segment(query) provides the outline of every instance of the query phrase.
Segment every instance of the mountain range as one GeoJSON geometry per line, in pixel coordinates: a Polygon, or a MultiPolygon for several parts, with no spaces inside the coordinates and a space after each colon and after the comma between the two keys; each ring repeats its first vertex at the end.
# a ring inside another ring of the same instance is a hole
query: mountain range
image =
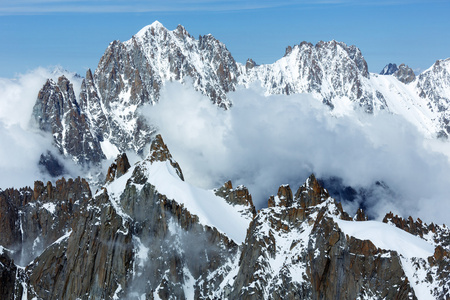
{"type": "Polygon", "coordinates": [[[90,173],[89,178],[61,179],[47,183],[36,181],[33,188],[28,187],[0,190],[0,295],[5,299],[433,299],[450,299],[450,231],[448,227],[386,212],[382,221],[369,220],[361,206],[354,216],[347,213],[321,180],[312,174],[294,191],[284,183],[261,209],[254,204],[250,190],[242,185],[234,187],[230,180],[214,190],[201,189],[185,181],[182,169],[170,152],[156,126],[141,114],[143,106],[158,106],[164,85],[174,81],[191,86],[210,100],[210,105],[226,112],[235,109],[230,93],[257,85],[265,95],[308,94],[329,109],[331,117],[338,117],[356,110],[371,116],[387,112],[405,119],[428,139],[446,140],[450,132],[450,59],[439,60],[427,70],[416,76],[409,66],[390,64],[379,74],[371,73],[359,48],[335,41],[313,44],[305,42],[287,48],[284,56],[272,64],[259,65],[250,58],[245,65],[236,62],[226,46],[210,34],[194,39],[181,24],[172,32],[155,21],[125,42],[115,41],[109,44],[95,71],[87,70],[78,96],[67,76],[60,76],[57,81],[49,79],[40,90],[32,111],[31,126],[44,134],[51,135],[58,157],[50,151],[42,153],[39,162],[51,176],[58,177],[65,173],[62,157],[71,160],[90,173]],[[125,152],[135,153],[141,159],[132,166],[125,152]],[[102,170],[104,161],[112,157],[117,157],[107,170],[102,170]]]}

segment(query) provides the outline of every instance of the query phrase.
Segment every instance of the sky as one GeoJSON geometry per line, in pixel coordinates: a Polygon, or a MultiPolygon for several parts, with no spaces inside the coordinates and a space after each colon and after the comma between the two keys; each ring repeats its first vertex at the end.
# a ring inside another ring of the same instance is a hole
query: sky
{"type": "MultiPolygon", "coordinates": [[[[40,154],[52,148],[51,138],[29,128],[30,116],[38,92],[47,78],[56,78],[64,72],[78,89],[81,81],[73,72],[83,75],[88,67],[94,70],[107,45],[114,40],[128,40],[143,27],[157,20],[170,30],[181,24],[195,37],[210,33],[225,44],[239,63],[251,57],[258,63],[271,63],[282,57],[287,46],[306,41],[314,43],[333,39],[358,46],[367,60],[371,72],[378,72],[389,62],[409,64],[413,69],[427,69],[435,60],[450,57],[450,18],[446,17],[450,9],[450,1],[363,1],[278,1],[275,6],[272,1],[165,1],[163,6],[155,1],[62,1],[2,0],[0,6],[0,141],[4,147],[0,147],[0,173],[9,175],[2,178],[0,188],[24,186],[45,175],[37,164],[40,154]],[[50,72],[56,64],[69,71],[50,72]]],[[[234,186],[241,184],[248,186],[259,208],[264,206],[269,195],[276,194],[278,185],[288,183],[296,190],[313,171],[320,178],[337,176],[347,185],[357,188],[372,188],[377,181],[387,184],[388,189],[378,188],[371,189],[366,205],[371,208],[372,216],[379,219],[390,210],[405,216],[412,215],[428,222],[448,223],[450,172],[449,158],[429,149],[417,129],[403,119],[380,113],[372,117],[365,114],[337,118],[329,117],[327,107],[305,95],[274,95],[266,98],[259,89],[240,90],[230,95],[234,108],[225,113],[188,85],[184,87],[171,82],[162,92],[160,103],[149,110],[142,111],[158,128],[189,181],[206,188],[217,187],[232,178],[234,186]]],[[[81,170],[65,161],[69,175],[79,174],[81,170]]]]}
{"type": "Polygon", "coordinates": [[[252,1],[191,0],[183,1],[175,0],[161,1],[147,0],[115,1],[95,0],[91,1],[79,0],[1,0],[0,8],[0,77],[10,78],[37,68],[59,65],[70,71],[76,72],[83,76],[88,68],[95,69],[104,51],[110,42],[117,39],[123,41],[128,40],[143,27],[157,20],[170,30],[181,24],[195,37],[210,33],[225,44],[237,61],[243,63],[250,57],[260,64],[272,63],[283,56],[286,48],[304,41],[315,43],[321,40],[327,41],[332,39],[355,45],[360,48],[369,65],[369,71],[377,73],[388,63],[405,63],[417,72],[429,68],[436,60],[450,57],[450,21],[448,17],[450,2],[445,0],[378,0],[270,1],[266,0],[252,1]]]}

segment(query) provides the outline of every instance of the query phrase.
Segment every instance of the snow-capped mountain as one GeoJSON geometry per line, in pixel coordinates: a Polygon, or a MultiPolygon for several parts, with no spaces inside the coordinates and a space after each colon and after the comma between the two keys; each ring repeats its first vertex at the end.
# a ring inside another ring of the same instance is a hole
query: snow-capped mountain
{"type": "MultiPolygon", "coordinates": [[[[38,94],[31,120],[34,127],[51,136],[58,151],[78,164],[98,171],[106,158],[116,158],[106,173],[106,178],[95,178],[98,189],[94,192],[90,181],[80,178],[44,183],[36,180],[33,188],[0,190],[0,298],[13,299],[450,299],[450,229],[444,225],[426,224],[419,219],[405,219],[389,212],[382,221],[369,221],[362,208],[351,217],[312,174],[295,192],[284,183],[262,209],[257,210],[249,190],[243,185],[234,187],[230,180],[214,190],[201,189],[186,181],[182,170],[153,124],[139,112],[144,105],[157,105],[164,85],[172,80],[191,85],[225,113],[234,109],[229,92],[259,84],[266,95],[307,93],[329,108],[331,119],[362,109],[370,119],[382,111],[401,116],[417,127],[427,138],[446,137],[449,133],[450,59],[438,61],[429,69],[418,76],[405,64],[386,66],[381,75],[369,73],[366,62],[359,48],[335,41],[312,44],[306,42],[287,48],[284,56],[272,64],[259,65],[250,59],[243,65],[236,62],[224,44],[209,35],[194,38],[181,25],[171,32],[156,22],[141,30],[126,42],[114,41],[108,46],[95,71],[88,70],[77,96],[72,85],[64,75],[56,81],[48,80],[38,94]],[[131,165],[125,151],[135,152],[142,159],[131,165]]],[[[53,174],[58,175],[57,160],[49,153],[43,153],[40,162],[53,174]]]]}
{"type": "Polygon", "coordinates": [[[315,45],[305,42],[293,47],[288,47],[284,57],[272,64],[257,66],[243,70],[243,74],[239,79],[241,84],[247,84],[259,80],[268,94],[313,93],[326,104],[333,107],[337,101],[348,101],[357,103],[370,113],[377,109],[383,109],[385,105],[383,96],[375,90],[365,88],[366,82],[370,80],[367,64],[359,49],[354,46],[348,46],[341,42],[333,41],[329,42],[320,42],[315,45]]]}
{"type": "Polygon", "coordinates": [[[380,75],[391,75],[395,73],[398,69],[397,65],[394,63],[388,63],[390,64],[386,65],[380,73],[380,75]]]}
{"type": "Polygon", "coordinates": [[[55,146],[61,153],[72,158],[76,162],[80,164],[86,164],[90,163],[95,164],[99,163],[104,157],[98,139],[94,138],[90,130],[89,121],[77,102],[72,85],[66,77],[61,76],[56,84],[53,80],[49,79],[39,93],[35,104],[33,110],[32,122],[41,130],[52,134],[55,146]]]}
{"type": "Polygon", "coordinates": [[[216,190],[198,189],[183,181],[182,172],[161,137],[157,136],[146,159],[130,167],[126,155],[119,156],[108,172],[108,181],[101,190],[91,195],[88,183],[82,179],[58,181],[55,186],[37,181],[33,189],[0,191],[0,213],[7,216],[0,237],[0,270],[1,294],[8,298],[67,299],[85,298],[108,299],[315,299],[430,299],[444,299],[450,296],[449,276],[450,266],[449,230],[446,226],[427,225],[418,220],[404,220],[392,214],[386,215],[384,222],[367,221],[362,210],[352,219],[312,175],[293,193],[288,185],[281,185],[277,194],[269,199],[267,207],[256,212],[248,190],[241,186],[233,189],[231,182],[216,190]]]}
{"type": "Polygon", "coordinates": [[[227,95],[239,85],[248,86],[258,81],[267,94],[282,94],[309,93],[330,107],[338,114],[361,107],[365,112],[374,113],[383,110],[401,115],[418,127],[428,137],[445,137],[449,134],[447,109],[450,90],[449,60],[440,61],[416,78],[413,71],[402,63],[392,75],[370,74],[364,57],[357,47],[334,41],[320,42],[315,45],[306,42],[287,48],[285,56],[272,64],[258,65],[250,59],[245,65],[237,63],[225,46],[211,35],[201,36],[196,40],[181,25],[170,32],[157,21],[141,30],[126,42],[114,41],[107,48],[94,73],[88,70],[78,98],[71,94],[58,96],[67,98],[84,121],[73,121],[71,115],[49,108],[53,104],[41,98],[47,94],[54,95],[55,84],[46,84],[40,92],[35,106],[34,115],[41,129],[48,130],[52,127],[55,143],[60,152],[81,164],[86,162],[97,163],[105,156],[111,158],[123,151],[131,150],[142,156],[145,146],[150,143],[156,129],[137,112],[143,104],[157,104],[164,82],[172,81],[193,84],[194,88],[209,97],[214,104],[229,110],[233,105],[227,95]],[[87,142],[82,148],[64,144],[62,128],[71,128],[86,137],[87,142]]]}

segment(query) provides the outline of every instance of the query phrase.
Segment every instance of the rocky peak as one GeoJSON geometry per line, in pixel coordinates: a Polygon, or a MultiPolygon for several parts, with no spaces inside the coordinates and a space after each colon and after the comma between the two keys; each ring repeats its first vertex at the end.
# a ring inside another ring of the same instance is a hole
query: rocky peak
{"type": "Polygon", "coordinates": [[[192,37],[188,32],[185,27],[179,24],[174,32],[175,32],[176,35],[181,38],[183,37],[187,37],[192,38],[192,37]]]}
{"type": "Polygon", "coordinates": [[[241,205],[245,207],[245,209],[241,210],[241,213],[249,215],[252,217],[256,214],[256,210],[253,203],[251,195],[246,187],[242,185],[238,185],[234,190],[231,181],[227,181],[223,186],[215,190],[214,191],[216,195],[225,199],[229,203],[233,205],[241,205]]]}
{"type": "Polygon", "coordinates": [[[284,56],[285,56],[289,55],[292,51],[292,47],[291,46],[287,46],[289,47],[286,47],[284,56]]]}
{"type": "Polygon", "coordinates": [[[180,167],[178,163],[173,159],[171,154],[167,146],[164,142],[161,135],[159,134],[155,136],[155,137],[151,144],[150,150],[149,159],[151,163],[159,161],[161,162],[168,161],[175,169],[180,179],[184,180],[184,178],[180,167]]]}
{"type": "Polygon", "coordinates": [[[302,186],[300,186],[295,195],[295,201],[298,201],[303,208],[317,205],[327,200],[330,196],[327,191],[327,190],[322,187],[314,175],[315,174],[311,174],[310,176],[302,186]]]}
{"type": "Polygon", "coordinates": [[[353,219],[353,220],[358,221],[367,221],[368,219],[368,218],[363,209],[359,208],[357,211],[357,212],[354,218],[353,219]]]}
{"type": "Polygon", "coordinates": [[[279,187],[276,197],[272,196],[270,197],[268,203],[268,207],[282,206],[287,207],[291,206],[293,203],[293,194],[291,189],[289,185],[285,184],[279,187]]]}
{"type": "Polygon", "coordinates": [[[393,77],[394,76],[400,81],[406,84],[407,84],[415,80],[416,77],[413,70],[409,67],[403,63],[398,66],[398,70],[393,73],[393,77]]]}
{"type": "Polygon", "coordinates": [[[123,154],[119,154],[115,160],[108,169],[107,175],[106,178],[106,182],[111,182],[115,179],[118,178],[127,172],[131,166],[129,163],[127,156],[125,153],[121,153],[123,154]]]}
{"type": "MultiPolygon", "coordinates": [[[[62,92],[66,99],[67,99],[70,101],[71,101],[76,98],[75,97],[72,83],[63,75],[58,78],[58,82],[57,85],[62,92]]],[[[74,101],[73,105],[77,105],[76,101],[74,101]]]]}
{"type": "Polygon", "coordinates": [[[358,73],[364,77],[369,78],[368,66],[359,48],[353,45],[349,46],[342,42],[338,42],[334,40],[326,42],[321,41],[315,45],[316,50],[319,52],[319,56],[325,57],[329,59],[341,59],[346,60],[348,59],[352,61],[358,70],[358,73]]]}
{"type": "Polygon", "coordinates": [[[390,212],[383,217],[383,222],[393,225],[407,232],[425,239],[427,238],[432,240],[436,245],[444,245],[450,252],[450,228],[444,225],[440,226],[432,223],[428,224],[424,223],[419,217],[416,221],[410,216],[406,219],[394,214],[390,212]]]}
{"type": "Polygon", "coordinates": [[[260,81],[267,94],[279,94],[312,93],[321,96],[323,102],[333,108],[335,99],[345,97],[359,104],[366,112],[371,113],[377,107],[384,107],[386,103],[381,92],[375,92],[370,88],[366,88],[366,84],[370,77],[367,64],[360,50],[354,46],[349,46],[344,43],[332,40],[328,42],[321,41],[315,45],[306,42],[287,48],[286,53],[281,59],[272,64],[258,66],[245,70],[238,80],[245,85],[255,81],[260,81]]]}
{"type": "Polygon", "coordinates": [[[249,58],[250,59],[247,59],[245,67],[246,71],[247,71],[254,68],[256,66],[258,66],[254,60],[249,58]]]}
{"type": "Polygon", "coordinates": [[[394,63],[390,63],[386,65],[380,73],[380,75],[391,75],[395,73],[398,69],[397,65],[394,63]]]}
{"type": "Polygon", "coordinates": [[[98,164],[104,156],[100,146],[99,142],[94,139],[89,128],[89,122],[86,117],[81,111],[75,96],[72,84],[66,77],[62,76],[58,79],[58,83],[54,83],[51,79],[47,81],[43,88],[39,92],[32,114],[34,122],[39,129],[52,134],[54,143],[62,155],[71,157],[72,159],[82,165],[89,164],[98,164]]]}

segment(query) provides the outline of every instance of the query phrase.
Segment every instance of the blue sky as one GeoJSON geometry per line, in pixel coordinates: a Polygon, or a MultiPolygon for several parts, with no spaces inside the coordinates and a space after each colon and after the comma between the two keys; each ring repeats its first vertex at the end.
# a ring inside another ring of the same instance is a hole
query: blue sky
{"type": "Polygon", "coordinates": [[[127,40],[145,26],[157,20],[171,30],[181,23],[195,37],[210,33],[226,44],[237,61],[244,63],[247,58],[252,58],[258,63],[271,63],[282,57],[287,46],[298,44],[304,40],[312,43],[334,39],[359,47],[367,61],[371,72],[379,72],[388,62],[405,63],[416,70],[422,70],[431,66],[436,60],[450,57],[450,1],[438,0],[417,1],[411,0],[388,0],[368,1],[364,0],[292,1],[219,1],[206,1],[198,0],[175,1],[133,0],[129,1],[81,0],[1,0],[0,5],[0,77],[12,77],[17,73],[23,73],[34,68],[58,65],[84,75],[87,68],[95,69],[101,56],[110,42],[116,39],[123,41],[127,40]]]}

